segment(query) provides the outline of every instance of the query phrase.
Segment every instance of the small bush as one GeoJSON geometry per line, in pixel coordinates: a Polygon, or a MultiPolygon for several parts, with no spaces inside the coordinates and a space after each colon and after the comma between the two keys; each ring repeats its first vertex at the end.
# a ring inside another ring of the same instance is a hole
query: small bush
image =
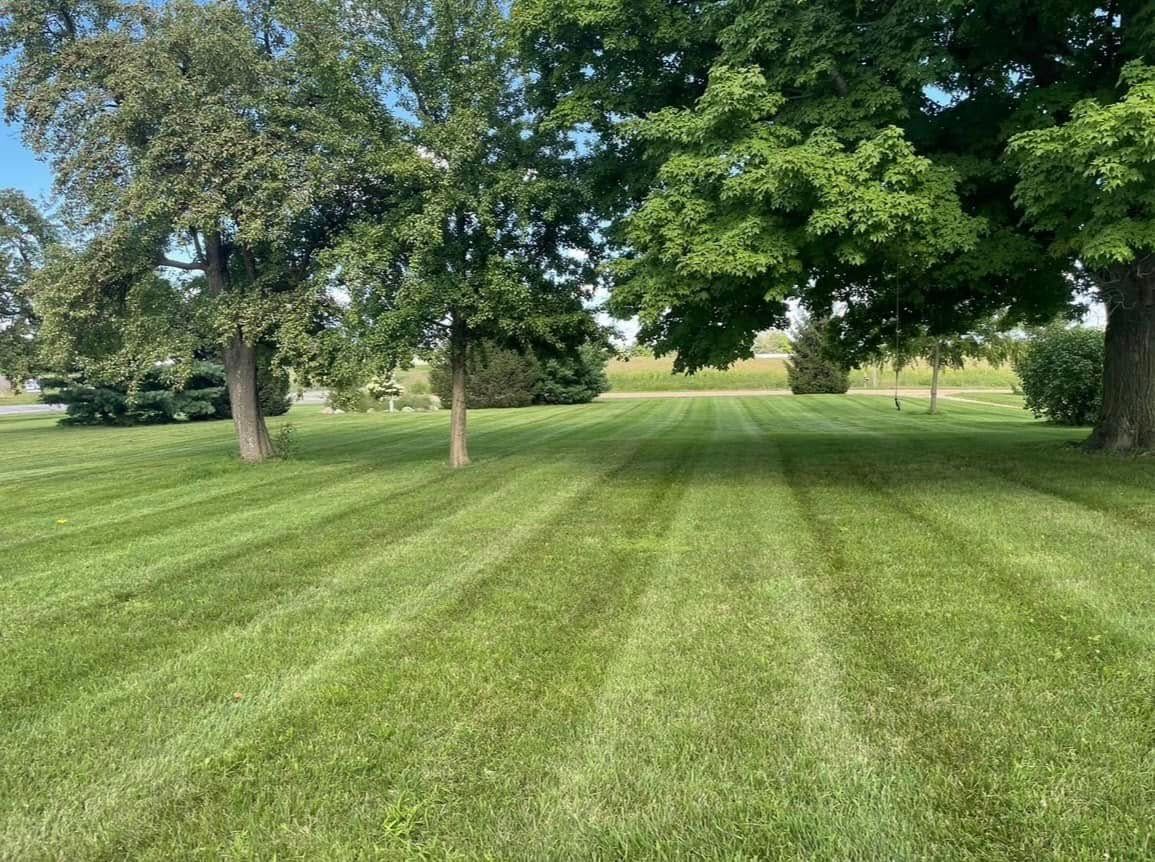
{"type": "Polygon", "coordinates": [[[258,384],[259,398],[263,415],[268,416],[277,416],[285,414],[290,408],[292,402],[289,394],[291,383],[289,374],[283,369],[263,363],[258,370],[258,384]]]}
{"type": "Polygon", "coordinates": [[[357,412],[362,413],[378,407],[377,403],[364,389],[348,386],[350,387],[339,387],[329,390],[326,403],[329,407],[349,413],[357,412]]]}
{"type": "Polygon", "coordinates": [[[290,422],[286,422],[275,431],[272,440],[273,449],[277,457],[284,460],[291,460],[295,455],[297,450],[296,427],[290,422]]]}
{"type": "Polygon", "coordinates": [[[816,394],[844,394],[850,389],[850,372],[830,356],[826,343],[826,322],[808,319],[801,327],[796,338],[791,343],[792,350],[791,358],[786,364],[789,387],[795,395],[816,394]]]}
{"type": "MultiPolygon", "coordinates": [[[[540,367],[536,359],[513,350],[481,342],[470,349],[467,356],[467,386],[466,399],[468,408],[507,408],[528,406],[533,403],[540,375],[540,367]]],[[[452,387],[448,358],[444,357],[432,365],[430,372],[430,383],[433,391],[447,408],[451,403],[452,387]]]]}
{"type": "Polygon", "coordinates": [[[227,418],[230,414],[223,368],[215,363],[200,362],[195,364],[186,378],[177,380],[173,369],[166,367],[151,368],[132,389],[125,383],[86,380],[76,375],[56,380],[46,380],[56,391],[44,397],[44,402],[66,405],[66,414],[59,422],[65,425],[113,425],[128,426],[227,418]]]}
{"type": "Polygon", "coordinates": [[[547,359],[541,363],[541,373],[535,392],[535,402],[550,404],[570,404],[587,403],[610,388],[605,370],[608,359],[607,352],[592,345],[584,345],[572,356],[547,359]]]}
{"type": "Polygon", "coordinates": [[[1103,333],[1092,329],[1055,326],[1036,334],[1015,362],[1015,369],[1020,379],[1026,406],[1036,416],[1062,425],[1081,426],[1093,424],[1099,416],[1102,400],[1102,383],[1105,342],[1103,333]]]}
{"type": "MultiPolygon", "coordinates": [[[[604,369],[608,358],[604,350],[587,344],[569,355],[552,356],[539,361],[533,354],[483,343],[471,348],[467,360],[467,405],[470,409],[485,407],[522,407],[534,404],[572,404],[589,402],[610,387],[604,369]]],[[[445,408],[451,404],[451,375],[446,357],[433,364],[430,371],[430,386],[445,408]]]]}

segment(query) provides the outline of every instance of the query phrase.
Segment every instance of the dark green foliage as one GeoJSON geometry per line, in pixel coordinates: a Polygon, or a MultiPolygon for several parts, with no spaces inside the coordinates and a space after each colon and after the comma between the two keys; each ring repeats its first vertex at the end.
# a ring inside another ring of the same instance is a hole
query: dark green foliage
{"type": "Polygon", "coordinates": [[[832,358],[826,341],[827,321],[812,320],[807,320],[791,343],[792,351],[791,360],[786,363],[789,385],[794,395],[819,394],[845,394],[851,385],[849,371],[832,358]]]}
{"type": "Polygon", "coordinates": [[[1076,259],[1111,254],[1120,265],[1150,252],[1152,52],[1155,17],[1147,0],[1021,0],[900,0],[890,3],[851,3],[844,0],[712,0],[691,4],[663,0],[520,0],[513,14],[527,61],[537,72],[530,89],[557,122],[594,130],[590,175],[610,187],[600,198],[610,243],[621,249],[613,304],[623,315],[639,315],[642,340],[677,356],[678,369],[723,364],[745,355],[758,329],[779,324],[783,298],[797,298],[813,309],[846,303],[841,336],[861,360],[893,341],[896,315],[946,336],[969,331],[989,316],[1005,312],[1010,325],[1044,322],[1069,304],[1076,259]],[[1132,95],[1121,101],[1123,77],[1132,95]]]}
{"type": "Polygon", "coordinates": [[[27,196],[15,189],[0,189],[0,375],[8,376],[17,382],[33,375],[36,363],[36,337],[39,323],[34,313],[29,283],[44,262],[46,252],[57,240],[56,231],[27,196]]]}
{"type": "MultiPolygon", "coordinates": [[[[469,408],[500,407],[522,407],[534,404],[570,404],[587,403],[609,388],[605,372],[607,357],[604,350],[592,345],[584,345],[575,352],[539,359],[532,353],[503,348],[487,342],[469,350],[468,366],[467,401],[469,408]]],[[[450,375],[448,362],[442,358],[431,367],[430,384],[434,392],[446,406],[450,398],[450,375]]]]}
{"type": "Polygon", "coordinates": [[[190,374],[181,379],[172,368],[157,367],[149,371],[133,386],[122,382],[86,381],[75,375],[69,378],[45,381],[57,389],[43,398],[48,403],[65,404],[68,412],[59,422],[66,425],[142,425],[230,418],[223,368],[215,363],[201,362],[194,365],[190,374]]]}
{"type": "Polygon", "coordinates": [[[282,415],[289,411],[291,400],[289,396],[290,384],[289,374],[284,370],[267,363],[262,363],[258,370],[258,385],[259,399],[262,413],[265,417],[282,415]]]}
{"type": "Polygon", "coordinates": [[[536,403],[557,404],[570,404],[587,403],[609,389],[605,368],[608,358],[606,351],[593,345],[585,345],[572,355],[546,359],[541,362],[541,373],[534,399],[536,403]]]}
{"type": "Polygon", "coordinates": [[[326,401],[328,407],[348,413],[363,413],[378,407],[378,402],[367,392],[357,386],[349,385],[344,385],[330,388],[326,401]]]}
{"type": "MultiPolygon", "coordinates": [[[[135,425],[160,424],[181,421],[199,421],[232,418],[223,367],[215,363],[201,361],[193,364],[191,371],[181,372],[169,367],[159,366],[149,371],[133,386],[127,383],[83,379],[79,374],[46,383],[56,389],[44,398],[45,402],[67,405],[67,414],[60,423],[70,425],[135,425]]],[[[288,398],[289,376],[282,370],[263,364],[259,371],[259,398],[265,416],[283,415],[292,404],[288,398]]]]}
{"type": "MultiPolygon", "coordinates": [[[[481,343],[470,348],[467,358],[467,408],[490,408],[525,407],[533,403],[542,368],[533,356],[487,343],[481,343]]],[[[432,366],[430,376],[431,386],[444,405],[449,405],[451,398],[451,378],[447,359],[441,359],[432,366]]]]}
{"type": "Polygon", "coordinates": [[[1042,331],[1033,338],[1014,364],[1020,378],[1027,408],[1039,417],[1044,417],[1058,424],[1074,426],[1091,425],[1097,418],[1101,409],[1103,386],[1104,332],[1085,328],[1068,328],[1057,325],[1042,331]]]}

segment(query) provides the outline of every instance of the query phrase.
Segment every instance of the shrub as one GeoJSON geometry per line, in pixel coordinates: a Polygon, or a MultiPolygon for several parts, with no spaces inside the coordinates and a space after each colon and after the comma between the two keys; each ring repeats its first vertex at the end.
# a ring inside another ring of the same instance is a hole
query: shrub
{"type": "Polygon", "coordinates": [[[290,460],[295,456],[297,449],[296,429],[292,422],[286,422],[276,429],[272,441],[273,449],[277,457],[283,460],[290,460]]]}
{"type": "MultiPolygon", "coordinates": [[[[528,406],[533,403],[540,375],[540,367],[535,358],[513,350],[486,343],[481,343],[470,348],[467,357],[467,386],[466,399],[468,408],[504,408],[528,406]]],[[[430,373],[431,388],[447,408],[451,402],[451,375],[447,357],[442,357],[431,366],[430,373]]]]}
{"type": "Polygon", "coordinates": [[[1101,409],[1105,335],[1100,331],[1084,328],[1069,328],[1057,325],[1039,332],[1016,359],[1014,366],[1020,380],[1027,408],[1037,416],[1059,424],[1077,426],[1094,424],[1101,409]]]}
{"type": "Polygon", "coordinates": [[[606,351],[592,345],[583,345],[574,355],[548,359],[541,363],[541,373],[535,392],[535,402],[549,404],[568,404],[587,403],[610,388],[605,371],[608,356],[606,351]]]}
{"type": "Polygon", "coordinates": [[[275,367],[270,364],[262,363],[258,370],[258,386],[259,398],[262,411],[264,416],[277,416],[285,414],[290,408],[292,403],[289,394],[291,383],[289,373],[281,368],[275,367]]]}
{"type": "Polygon", "coordinates": [[[366,412],[370,409],[376,409],[379,405],[363,388],[350,386],[339,386],[329,390],[326,403],[329,407],[349,413],[355,412],[362,413],[366,412]]]}
{"type": "Polygon", "coordinates": [[[827,322],[807,319],[800,328],[798,334],[791,342],[791,358],[786,364],[789,387],[795,395],[816,394],[845,394],[850,388],[850,371],[830,356],[826,342],[827,322]]]}
{"type": "MultiPolygon", "coordinates": [[[[172,368],[161,366],[151,369],[131,389],[128,383],[85,380],[77,374],[44,382],[57,390],[41,399],[48,403],[64,404],[67,410],[60,423],[67,425],[110,425],[127,426],[224,419],[231,418],[231,410],[223,367],[216,363],[201,361],[193,364],[185,376],[172,368]]],[[[265,415],[272,416],[284,414],[290,408],[288,373],[263,367],[259,371],[259,395],[265,415]]]]}
{"type": "MultiPolygon", "coordinates": [[[[552,356],[540,361],[532,354],[485,343],[471,349],[467,358],[467,405],[470,409],[485,407],[524,407],[534,403],[561,404],[586,403],[609,388],[605,367],[608,357],[604,351],[592,345],[586,345],[570,355],[552,356]]],[[[451,403],[451,376],[447,361],[444,357],[433,363],[430,372],[430,386],[445,408],[451,403]]]]}

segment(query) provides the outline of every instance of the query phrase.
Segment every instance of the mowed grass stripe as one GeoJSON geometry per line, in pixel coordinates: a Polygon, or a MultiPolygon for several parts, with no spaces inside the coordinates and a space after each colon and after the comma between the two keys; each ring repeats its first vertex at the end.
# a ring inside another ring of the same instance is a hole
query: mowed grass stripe
{"type": "MultiPolygon", "coordinates": [[[[916,784],[896,774],[843,720],[837,673],[821,645],[799,577],[796,512],[780,505],[781,477],[775,454],[738,400],[720,401],[712,435],[699,443],[693,483],[670,522],[662,553],[628,640],[608,673],[586,726],[553,770],[553,782],[540,793],[527,826],[533,841],[520,851],[524,858],[632,858],[638,856],[693,858],[834,858],[849,846],[893,852],[909,837],[905,814],[916,784]],[[745,524],[740,535],[727,528],[737,517],[745,524]]],[[[519,855],[513,844],[501,853],[519,855]]]]}
{"type": "MultiPolygon", "coordinates": [[[[18,604],[7,590],[8,603],[0,624],[14,636],[47,624],[68,632],[67,644],[56,644],[65,663],[59,664],[32,650],[27,667],[15,656],[7,676],[21,686],[15,690],[0,685],[0,702],[23,702],[27,692],[37,690],[47,681],[89,676],[115,658],[121,663],[143,661],[155,650],[171,650],[177,640],[194,639],[201,627],[221,625],[259,611],[268,603],[282,602],[293,589],[306,586],[329,567],[396,542],[473,503],[479,491],[509,479],[502,471],[477,472],[465,478],[442,468],[433,478],[425,474],[398,487],[377,478],[335,497],[341,506],[294,510],[290,500],[274,531],[233,533],[230,542],[202,545],[187,536],[201,536],[202,525],[187,528],[179,537],[168,536],[166,543],[193,546],[197,551],[155,562],[150,549],[119,567],[92,565],[107,576],[73,579],[82,587],[47,599],[45,577],[35,579],[35,595],[18,604]],[[169,614],[174,624],[160,639],[152,636],[142,643],[137,627],[123,624],[136,613],[169,614]],[[326,530],[352,531],[357,540],[335,554],[324,542],[326,530]],[[206,591],[229,595],[227,612],[204,612],[202,598],[206,591]],[[382,520],[379,513],[386,504],[398,507],[405,516],[382,520]],[[305,549],[294,546],[293,537],[310,534],[315,541],[305,549]],[[436,486],[454,478],[457,490],[438,493],[436,486]],[[124,631],[120,638],[108,636],[108,631],[124,631]]],[[[584,432],[623,411],[590,412],[582,422],[560,423],[521,439],[507,457],[549,440],[584,432]]],[[[255,521],[263,526],[270,520],[265,509],[255,521]]]]}
{"type": "MultiPolygon", "coordinates": [[[[899,472],[868,470],[852,457],[837,465],[816,464],[811,454],[800,448],[789,451],[787,469],[817,541],[814,556],[826,558],[832,581],[829,630],[831,643],[846,643],[845,659],[863,690],[854,700],[872,707],[862,718],[863,728],[885,729],[927,776],[922,789],[939,813],[942,834],[927,833],[926,839],[951,854],[993,854],[1000,858],[1071,851],[1083,829],[1115,830],[1120,838],[1134,833],[1129,824],[1047,807],[1048,794],[1067,795],[1082,782],[1055,777],[1028,754],[1033,744],[1054,745],[1058,740],[1046,733],[1054,726],[1057,707],[1051,688],[1033,689],[1039,662],[1049,663],[1072,642],[1069,623],[1061,633],[1042,624],[1044,617],[1067,621],[1074,608],[1053,608],[1042,598],[1023,595],[1032,580],[1009,569],[979,536],[967,541],[955,520],[991,524],[990,511],[972,513],[970,519],[952,508],[952,487],[983,487],[983,472],[953,473],[943,487],[923,470],[918,484],[907,486],[899,472]],[[889,477],[909,503],[882,486],[880,476],[889,477]],[[998,726],[998,745],[984,745],[998,726]],[[940,512],[944,522],[937,528],[931,516],[940,512]],[[950,547],[952,538],[973,552],[950,547]]],[[[1065,680],[1084,692],[1095,687],[1095,662],[1065,680]]],[[[1073,711],[1057,723],[1064,728],[1077,727],[1088,702],[1080,696],[1073,711]]],[[[987,483],[986,493],[966,498],[987,507],[999,497],[998,483],[987,483]]],[[[1136,791],[1131,775],[1116,792],[1124,799],[1136,791]]],[[[1122,690],[1133,703],[1139,692],[1127,685],[1122,690]]],[[[1056,684],[1053,667],[1045,686],[1056,684]]]]}
{"type": "MultiPolygon", "coordinates": [[[[306,666],[363,648],[364,626],[379,627],[379,620],[367,617],[360,600],[365,578],[378,569],[386,558],[396,557],[388,568],[405,576],[417,592],[407,607],[398,583],[391,583],[386,605],[400,603],[402,618],[441,598],[438,593],[451,589],[426,572],[430,552],[416,536],[410,542],[380,553],[379,557],[358,563],[300,601],[274,609],[241,632],[228,632],[210,647],[121,687],[114,697],[95,693],[95,700],[67,712],[74,720],[65,722],[58,713],[53,720],[59,745],[74,745],[87,731],[128,737],[151,755],[138,756],[137,774],[125,777],[123,768],[91,767],[101,774],[115,775],[107,806],[85,802],[85,812],[100,808],[107,823],[118,805],[119,793],[137,794],[143,786],[163,783],[164,771],[156,771],[171,750],[185,767],[200,765],[183,757],[183,738],[167,739],[174,727],[180,729],[182,712],[191,710],[193,723],[207,721],[223,733],[228,732],[229,700],[227,689],[207,692],[204,687],[213,683],[213,673],[236,674],[235,653],[230,661],[211,661],[217,651],[244,651],[245,644],[256,653],[241,665],[248,674],[260,676],[263,665],[255,660],[293,661],[277,675],[283,681],[271,685],[265,702],[272,709],[278,702],[280,687],[289,693],[301,690],[300,670],[291,670],[303,659],[306,666]],[[168,703],[165,722],[125,728],[124,722],[138,720],[133,704],[153,684],[159,684],[158,696],[168,703]],[[104,715],[94,728],[86,727],[97,709],[104,715]],[[320,632],[336,633],[336,648],[320,632]],[[346,622],[351,613],[356,622],[346,622]]],[[[452,530],[475,534],[487,505],[484,497],[477,508],[455,514],[445,523],[430,525],[425,534],[436,532],[453,542],[452,530]]],[[[504,520],[534,510],[535,498],[514,499],[511,485],[493,491],[493,504],[504,520]]],[[[479,568],[486,555],[477,553],[466,558],[466,571],[456,573],[460,578],[479,568]]],[[[81,785],[69,783],[60,798],[75,801],[81,785]]],[[[91,739],[79,745],[85,751],[102,752],[105,748],[91,739]]],[[[484,470],[461,473],[462,481],[483,479],[484,470]]],[[[13,775],[13,786],[29,786],[31,775],[13,775]]],[[[596,483],[598,476],[583,475],[582,486],[596,483]]],[[[627,442],[628,451],[636,451],[642,440],[627,442]]],[[[537,468],[533,471],[564,470],[564,465],[537,468]]],[[[617,432],[611,428],[604,441],[612,444],[617,432]]],[[[540,492],[548,496],[551,483],[543,481],[540,492]]],[[[200,737],[200,729],[189,731],[190,742],[200,737]]],[[[658,434],[664,426],[659,422],[647,431],[658,434]]],[[[264,713],[258,705],[254,710],[258,718],[264,713]]]]}
{"type": "MultiPolygon", "coordinates": [[[[390,455],[397,447],[433,453],[439,444],[429,428],[447,425],[446,417],[419,415],[339,416],[327,417],[305,407],[301,414],[269,423],[273,432],[285,424],[292,424],[298,431],[296,445],[299,452],[307,452],[314,461],[324,453],[334,465],[344,462],[332,456],[351,451],[362,463],[371,448],[377,448],[383,463],[396,463],[390,455]]],[[[102,459],[95,465],[90,458],[85,461],[89,466],[78,473],[74,464],[46,474],[51,480],[61,472],[88,479],[83,485],[91,494],[99,476],[117,488],[124,488],[128,479],[149,481],[170,475],[173,454],[183,457],[192,454],[187,451],[175,453],[165,449],[136,456],[127,455],[137,437],[124,429],[84,429],[109,434],[109,442],[117,445],[102,451],[117,453],[117,457],[102,459]],[[115,432],[125,435],[117,439],[115,432]]],[[[223,457],[218,463],[208,465],[207,469],[218,471],[235,465],[235,441],[230,423],[199,424],[195,429],[214,441],[203,447],[192,447],[194,451],[220,453],[223,457]]],[[[544,420],[536,411],[488,411],[506,413],[503,418],[492,417],[478,433],[484,439],[484,434],[503,431],[505,426],[534,425],[544,420]]],[[[63,494],[47,498],[47,502],[65,507],[70,496],[87,501],[91,498],[63,494]]],[[[18,473],[3,476],[6,486],[14,490],[20,486],[18,473]]],[[[52,429],[56,434],[81,434],[81,429],[52,429]]],[[[168,430],[164,427],[145,429],[155,436],[168,430]]],[[[25,484],[32,485],[43,477],[33,475],[25,484]]],[[[199,464],[197,470],[205,470],[206,466],[199,464]]]]}
{"type": "Polygon", "coordinates": [[[886,399],[821,397],[617,402],[474,416],[476,467],[456,473],[443,467],[446,417],[289,417],[300,429],[297,460],[253,469],[232,462],[229,428],[153,429],[132,438],[81,431],[15,434],[32,468],[39,438],[80,469],[22,485],[20,501],[38,512],[95,491],[81,537],[110,534],[93,555],[64,528],[36,537],[19,573],[1,576],[0,799],[0,858],[921,859],[1145,858],[1151,854],[1155,784],[1152,631],[1155,585],[1145,573],[1155,462],[1087,458],[1065,446],[1084,432],[1051,428],[1004,408],[952,403],[934,418],[918,403],[898,413],[886,399]],[[269,505],[263,517],[231,522],[230,499],[269,505]],[[213,522],[197,527],[195,489],[213,522]],[[7,578],[30,576],[17,593],[2,593],[7,578]]]}
{"type": "MultiPolygon", "coordinates": [[[[390,493],[403,493],[430,481],[444,480],[445,471],[437,471],[436,478],[428,478],[429,435],[420,443],[407,448],[395,447],[390,452],[396,460],[390,472],[376,471],[373,464],[360,465],[350,478],[347,468],[337,471],[338,480],[326,475],[331,468],[313,463],[310,453],[301,453],[299,459],[288,465],[269,465],[269,472],[276,472],[276,479],[253,482],[244,465],[234,464],[227,479],[231,487],[163,507],[149,508],[147,500],[134,502],[133,508],[114,519],[101,519],[102,510],[72,512],[65,530],[54,524],[46,534],[35,535],[4,550],[12,575],[0,583],[0,590],[17,590],[21,583],[35,579],[35,589],[42,597],[50,588],[50,583],[27,572],[23,557],[34,559],[43,553],[43,542],[74,541],[86,548],[86,563],[91,569],[105,571],[118,558],[126,555],[155,560],[154,549],[173,545],[169,529],[186,533],[191,519],[202,536],[183,536],[185,545],[194,545],[197,555],[213,549],[212,537],[242,529],[248,524],[277,516],[279,510],[301,508],[302,498],[322,489],[339,514],[365,504],[365,485],[383,486],[390,493]]],[[[580,433],[581,427],[569,428],[569,422],[554,423],[561,433],[580,433]]],[[[69,581],[78,579],[76,572],[57,572],[69,581]]],[[[611,419],[613,413],[591,415],[591,419],[611,419]]],[[[519,426],[499,428],[502,433],[512,433],[519,426]]],[[[292,531],[274,520],[283,535],[292,531]]],[[[539,416],[531,420],[534,427],[543,423],[539,416]]]]}
{"type": "MultiPolygon", "coordinates": [[[[349,721],[341,733],[355,734],[368,723],[385,721],[391,732],[365,741],[362,764],[313,763],[305,758],[309,740],[251,764],[259,785],[275,774],[300,789],[325,780],[330,788],[323,811],[310,810],[300,826],[313,854],[341,845],[330,824],[354,819],[396,853],[435,852],[431,847],[416,848],[411,835],[391,833],[361,801],[386,776],[424,775],[421,788],[389,783],[388,793],[401,805],[413,804],[471,847],[467,832],[475,818],[465,806],[473,798],[493,813],[512,803],[509,788],[481,789],[495,779],[518,785],[520,771],[542,769],[542,754],[527,752],[527,746],[549,752],[553,732],[567,732],[566,710],[585,709],[585,699],[562,681],[588,678],[595,689],[607,654],[625,627],[617,621],[644,582],[636,564],[654,552],[655,542],[645,535],[601,544],[589,527],[607,513],[590,504],[603,499],[615,524],[645,526],[653,513],[662,513],[679,488],[655,486],[648,480],[657,466],[668,467],[677,451],[672,442],[693,429],[688,403],[661,423],[639,423],[632,431],[634,454],[616,469],[602,475],[534,526],[533,534],[439,614],[426,616],[417,630],[395,634],[334,671],[333,697],[349,721]],[[535,716],[542,736],[524,737],[525,721],[535,716]],[[602,565],[583,572],[580,561],[593,552],[602,565]],[[507,735],[514,734],[522,748],[514,759],[507,735]],[[543,556],[553,577],[540,577],[543,556]]],[[[315,718],[312,706],[292,717],[306,726],[315,718]]],[[[252,829],[267,840],[271,824],[254,822],[252,829]]],[[[221,789],[233,798],[244,789],[228,783],[221,789]]],[[[334,708],[326,698],[315,710],[334,708]]]]}

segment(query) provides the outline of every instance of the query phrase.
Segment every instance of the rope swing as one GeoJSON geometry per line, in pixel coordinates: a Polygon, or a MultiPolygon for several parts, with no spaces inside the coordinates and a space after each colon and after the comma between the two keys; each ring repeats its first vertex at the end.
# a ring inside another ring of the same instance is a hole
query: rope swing
{"type": "Polygon", "coordinates": [[[901,317],[900,288],[896,282],[896,315],[895,324],[894,361],[895,372],[894,385],[894,401],[897,411],[902,412],[902,406],[899,397],[899,381],[900,371],[899,356],[901,332],[901,317]]]}

